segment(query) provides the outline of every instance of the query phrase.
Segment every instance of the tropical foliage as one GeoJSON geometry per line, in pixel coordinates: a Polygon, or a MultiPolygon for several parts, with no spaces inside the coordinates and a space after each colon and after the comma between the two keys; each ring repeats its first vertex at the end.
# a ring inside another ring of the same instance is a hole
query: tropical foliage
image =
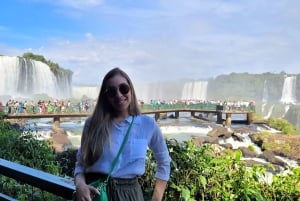
{"type": "MultiPolygon", "coordinates": [[[[300,200],[300,168],[296,168],[286,175],[275,175],[272,182],[267,181],[267,173],[265,167],[255,166],[247,169],[241,159],[242,155],[240,151],[234,151],[228,150],[218,154],[209,144],[201,147],[196,147],[190,140],[181,145],[168,142],[168,146],[173,160],[171,178],[164,197],[164,201],[173,200],[179,201],[224,200],[276,200],[300,200]]],[[[149,153],[149,160],[147,164],[147,171],[143,178],[142,183],[148,199],[150,199],[154,181],[153,177],[155,165],[152,155],[149,153]]]]}
{"type": "MultiPolygon", "coordinates": [[[[7,160],[16,162],[20,164],[44,171],[55,175],[59,175],[60,169],[55,159],[54,151],[50,143],[51,142],[38,140],[31,132],[27,131],[23,131],[16,128],[12,127],[12,125],[2,119],[0,121],[0,145],[1,149],[0,153],[0,157],[7,160]]],[[[1,192],[22,201],[33,200],[58,200],[62,199],[49,193],[41,191],[37,188],[32,187],[16,181],[7,177],[0,175],[0,192],[1,192]]]]}

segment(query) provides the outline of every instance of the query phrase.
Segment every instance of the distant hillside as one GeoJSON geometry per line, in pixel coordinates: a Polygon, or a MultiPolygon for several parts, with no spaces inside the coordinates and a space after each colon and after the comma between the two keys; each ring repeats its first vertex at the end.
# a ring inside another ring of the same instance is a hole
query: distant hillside
{"type": "MultiPolygon", "coordinates": [[[[286,76],[292,76],[287,74],[283,72],[279,74],[268,73],[260,74],[236,73],[232,73],[228,75],[220,75],[214,79],[210,79],[208,84],[207,95],[208,99],[231,100],[238,100],[242,99],[247,100],[254,100],[258,102],[262,101],[265,94],[268,102],[279,102],[282,96],[284,81],[286,76]]],[[[296,75],[296,99],[300,102],[300,73],[296,75]]]]}

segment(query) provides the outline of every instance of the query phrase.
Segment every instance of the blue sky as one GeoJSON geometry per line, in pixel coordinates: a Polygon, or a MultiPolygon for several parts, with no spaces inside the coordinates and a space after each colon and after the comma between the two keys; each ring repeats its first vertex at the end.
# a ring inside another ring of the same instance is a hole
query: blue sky
{"type": "Polygon", "coordinates": [[[62,67],[73,71],[73,83],[83,85],[98,85],[107,71],[113,67],[121,67],[130,75],[134,82],[150,82],[166,80],[186,79],[205,79],[232,72],[241,73],[245,72],[254,73],[275,72],[300,73],[300,14],[300,1],[296,0],[152,0],[28,0],[8,0],[1,3],[0,22],[0,54],[11,56],[20,56],[25,52],[31,52],[42,55],[47,59],[57,63],[62,67]]]}

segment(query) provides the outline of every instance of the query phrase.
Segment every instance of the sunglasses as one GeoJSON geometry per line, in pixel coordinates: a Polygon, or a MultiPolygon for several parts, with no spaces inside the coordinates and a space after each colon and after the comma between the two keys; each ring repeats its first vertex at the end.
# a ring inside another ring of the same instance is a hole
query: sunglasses
{"type": "Polygon", "coordinates": [[[118,92],[118,90],[121,94],[126,95],[130,90],[130,86],[128,84],[124,83],[120,84],[118,87],[112,86],[108,87],[105,92],[105,93],[108,97],[112,98],[116,97],[116,96],[118,92]]]}

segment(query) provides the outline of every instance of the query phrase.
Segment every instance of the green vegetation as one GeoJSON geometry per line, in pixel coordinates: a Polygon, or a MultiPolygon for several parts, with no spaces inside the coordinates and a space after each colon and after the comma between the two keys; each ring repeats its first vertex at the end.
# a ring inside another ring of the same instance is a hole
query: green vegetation
{"type": "MultiPolygon", "coordinates": [[[[208,145],[197,147],[190,141],[180,145],[168,142],[168,146],[173,160],[171,176],[164,198],[165,201],[172,200],[188,201],[209,200],[281,200],[299,200],[300,196],[300,168],[295,168],[292,173],[282,176],[277,175],[273,177],[273,182],[269,183],[265,181],[266,171],[264,167],[256,166],[250,168],[246,168],[241,160],[242,154],[240,151],[236,151],[228,150],[222,153],[217,153],[208,145]]],[[[147,164],[147,169],[142,181],[143,188],[147,194],[147,198],[150,198],[153,188],[154,160],[151,154],[148,152],[150,160],[147,164]]]]}
{"type": "MultiPolygon", "coordinates": [[[[55,175],[59,175],[59,168],[55,159],[54,150],[51,145],[50,141],[41,141],[36,138],[31,132],[19,130],[13,127],[1,117],[0,124],[0,145],[1,149],[0,154],[0,158],[16,162],[20,164],[44,171],[55,175]]],[[[7,194],[20,200],[60,200],[55,198],[58,197],[51,194],[40,190],[36,188],[29,186],[11,179],[4,176],[0,176],[0,192],[7,194]]]]}
{"type": "MultiPolygon", "coordinates": [[[[167,142],[172,159],[171,168],[171,177],[164,197],[164,201],[175,200],[173,201],[224,200],[282,200],[299,201],[300,195],[300,168],[294,168],[291,173],[284,175],[277,175],[273,177],[273,182],[269,183],[265,181],[266,171],[265,167],[255,166],[251,168],[246,168],[241,158],[243,154],[239,151],[227,150],[223,152],[217,152],[209,145],[198,147],[190,141],[180,145],[171,140],[167,142]]],[[[0,144],[1,148],[0,157],[12,161],[64,177],[73,175],[76,150],[70,150],[60,153],[55,153],[49,142],[37,140],[30,132],[25,132],[15,129],[9,124],[2,119],[0,122],[0,144]]],[[[7,194],[20,200],[63,200],[61,198],[3,176],[0,176],[0,192],[7,194]]],[[[141,177],[140,181],[147,200],[150,198],[153,190],[155,169],[155,163],[152,153],[148,152],[148,157],[145,175],[141,177]]]]}
{"type": "Polygon", "coordinates": [[[287,120],[294,125],[296,125],[298,130],[299,128],[300,130],[300,105],[291,105],[285,116],[286,121],[287,120]]]}
{"type": "Polygon", "coordinates": [[[276,118],[269,118],[268,121],[269,126],[275,129],[279,130],[284,134],[298,134],[298,132],[296,128],[290,123],[286,120],[284,119],[278,118],[274,119],[276,118]]]}
{"type": "Polygon", "coordinates": [[[257,113],[253,113],[252,115],[254,116],[252,116],[254,121],[261,121],[265,120],[263,116],[262,115],[257,113]]]}
{"type": "Polygon", "coordinates": [[[254,152],[255,150],[254,146],[253,145],[249,145],[248,148],[250,151],[254,152]]]}
{"type": "Polygon", "coordinates": [[[72,71],[61,68],[58,64],[51,61],[52,60],[47,60],[43,57],[45,56],[39,55],[34,54],[32,53],[29,52],[25,53],[21,56],[24,58],[42,62],[48,65],[53,73],[56,74],[61,73],[59,72],[64,72],[70,74],[72,74],[72,71]]]}

